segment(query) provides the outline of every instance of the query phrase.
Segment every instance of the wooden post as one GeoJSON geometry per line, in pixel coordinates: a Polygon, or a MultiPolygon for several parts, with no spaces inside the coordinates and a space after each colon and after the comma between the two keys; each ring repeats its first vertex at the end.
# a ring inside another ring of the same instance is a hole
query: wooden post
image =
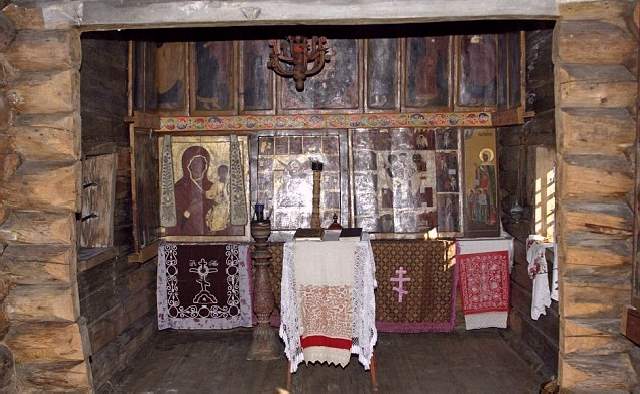
{"type": "Polygon", "coordinates": [[[267,242],[271,232],[270,221],[251,221],[251,234],[255,241],[252,255],[253,261],[254,290],[253,309],[257,319],[257,326],[254,328],[252,344],[246,360],[269,360],[278,359],[282,353],[281,348],[276,337],[275,331],[270,326],[270,318],[274,308],[274,297],[269,280],[269,267],[271,264],[271,254],[269,250],[267,242]]]}
{"type": "Polygon", "coordinates": [[[638,377],[634,366],[635,358],[631,353],[635,345],[620,335],[620,318],[631,297],[633,211],[629,203],[634,200],[634,170],[633,147],[636,140],[637,78],[635,73],[638,53],[637,27],[633,21],[633,1],[614,1],[572,2],[559,5],[560,17],[555,27],[554,40],[557,158],[558,165],[556,231],[558,246],[560,289],[559,383],[561,392],[631,392],[637,387],[638,377]]]}
{"type": "Polygon", "coordinates": [[[320,228],[320,216],[319,212],[320,196],[320,186],[321,172],[323,167],[322,163],[313,161],[312,164],[313,177],[312,206],[312,211],[310,223],[310,228],[316,229],[320,228]]]}

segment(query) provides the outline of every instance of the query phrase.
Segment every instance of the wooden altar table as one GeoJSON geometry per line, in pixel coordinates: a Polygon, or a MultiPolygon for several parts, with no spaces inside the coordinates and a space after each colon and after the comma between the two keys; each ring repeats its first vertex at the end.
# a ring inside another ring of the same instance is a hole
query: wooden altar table
{"type": "Polygon", "coordinates": [[[283,250],[281,293],[281,312],[280,335],[285,344],[285,353],[289,361],[289,373],[295,373],[300,362],[324,362],[344,366],[349,362],[352,353],[357,354],[359,362],[367,369],[371,368],[372,380],[375,389],[376,385],[373,349],[377,340],[377,331],[375,325],[375,265],[370,242],[357,239],[344,239],[337,241],[298,240],[285,243],[283,250]]]}

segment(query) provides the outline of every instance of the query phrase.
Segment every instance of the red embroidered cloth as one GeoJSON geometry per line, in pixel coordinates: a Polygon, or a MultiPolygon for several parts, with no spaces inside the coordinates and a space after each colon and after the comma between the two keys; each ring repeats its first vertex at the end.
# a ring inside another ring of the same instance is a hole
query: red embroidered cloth
{"type": "Polygon", "coordinates": [[[492,252],[459,255],[457,259],[459,266],[461,295],[464,315],[490,312],[507,312],[509,307],[509,292],[508,251],[496,251],[492,252]]]}

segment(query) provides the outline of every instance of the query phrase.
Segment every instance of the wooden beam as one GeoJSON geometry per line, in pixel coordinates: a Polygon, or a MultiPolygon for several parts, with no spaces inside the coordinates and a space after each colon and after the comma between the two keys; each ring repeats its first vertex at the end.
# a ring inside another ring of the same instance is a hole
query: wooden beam
{"type": "Polygon", "coordinates": [[[124,119],[126,123],[132,123],[134,127],[138,128],[149,129],[161,129],[161,123],[160,116],[155,114],[151,114],[135,111],[133,116],[126,116],[124,119]]]}
{"type": "Polygon", "coordinates": [[[107,247],[105,248],[80,248],[78,255],[78,264],[77,269],[78,273],[88,270],[97,266],[116,257],[117,251],[115,247],[107,247]]]}
{"type": "Polygon", "coordinates": [[[79,207],[78,194],[80,187],[80,173],[81,167],[79,162],[64,163],[54,162],[25,162],[17,168],[15,174],[0,186],[0,193],[9,207],[25,210],[68,211],[77,212],[79,207]]]}
{"type": "Polygon", "coordinates": [[[144,263],[148,261],[157,256],[158,250],[158,244],[157,242],[145,247],[138,252],[131,253],[128,257],[128,261],[131,263],[144,263]]]}
{"type": "Polygon", "coordinates": [[[22,72],[37,71],[63,70],[70,68],[78,68],[80,64],[80,38],[78,32],[73,30],[62,31],[58,30],[54,31],[35,31],[23,30],[18,33],[13,45],[9,49],[6,53],[7,59],[12,66],[18,69],[22,72]]]}
{"type": "Polygon", "coordinates": [[[556,0],[541,0],[534,2],[527,0],[434,0],[428,1],[412,0],[382,1],[366,2],[343,0],[332,1],[331,6],[319,7],[317,2],[288,0],[276,2],[250,2],[231,0],[223,3],[206,1],[191,2],[187,1],[147,1],[143,4],[131,2],[124,3],[113,0],[102,1],[85,1],[78,4],[55,4],[50,7],[58,12],[48,16],[51,23],[58,23],[66,16],[68,24],[78,24],[86,29],[101,29],[111,27],[140,27],[145,28],[161,26],[167,27],[184,26],[275,25],[294,21],[298,24],[366,24],[400,22],[424,22],[481,19],[552,19],[558,15],[556,0]]]}
{"type": "Polygon", "coordinates": [[[34,114],[66,112],[76,111],[79,106],[79,72],[76,70],[68,70],[64,71],[42,73],[38,72],[21,74],[20,79],[16,81],[8,91],[8,95],[14,97],[15,105],[17,112],[34,114]]]}

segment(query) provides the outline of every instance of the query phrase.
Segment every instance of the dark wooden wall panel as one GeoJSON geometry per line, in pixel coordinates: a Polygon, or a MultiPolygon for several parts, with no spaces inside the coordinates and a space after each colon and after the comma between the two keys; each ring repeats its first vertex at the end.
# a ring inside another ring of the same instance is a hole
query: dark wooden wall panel
{"type": "Polygon", "coordinates": [[[123,121],[127,113],[127,91],[128,43],[125,41],[88,38],[82,40],[81,90],[82,150],[85,154],[94,150],[96,146],[111,143],[123,146],[128,145],[128,129],[123,121]]]}
{"type": "MultiPolygon", "coordinates": [[[[532,282],[528,276],[525,244],[527,236],[534,232],[534,216],[535,148],[539,146],[555,148],[554,96],[553,85],[552,41],[553,29],[548,29],[526,32],[526,80],[527,110],[535,111],[535,115],[527,121],[524,125],[500,128],[498,142],[500,153],[499,174],[500,182],[500,196],[502,207],[502,221],[506,230],[514,236],[514,266],[511,276],[511,307],[510,324],[513,334],[511,339],[518,342],[516,347],[524,345],[533,351],[539,360],[545,374],[556,374],[558,365],[559,317],[557,301],[552,301],[552,308],[548,309],[546,315],[535,321],[530,318],[532,282]],[[509,212],[517,196],[525,210],[521,223],[515,223],[511,220],[509,212]]],[[[519,99],[517,90],[509,91],[509,96],[519,99]]],[[[509,48],[516,47],[511,36],[507,43],[509,48]]]]}
{"type": "Polygon", "coordinates": [[[81,99],[82,133],[82,150],[84,155],[100,154],[108,151],[117,153],[114,218],[114,250],[109,259],[89,269],[84,262],[78,265],[78,294],[80,301],[80,313],[86,320],[91,356],[90,360],[95,390],[99,392],[106,391],[113,376],[126,367],[128,360],[139,351],[155,331],[155,263],[139,264],[129,263],[127,257],[133,248],[131,197],[131,173],[129,139],[129,129],[123,118],[127,115],[128,41],[93,34],[82,40],[81,99]]]}

